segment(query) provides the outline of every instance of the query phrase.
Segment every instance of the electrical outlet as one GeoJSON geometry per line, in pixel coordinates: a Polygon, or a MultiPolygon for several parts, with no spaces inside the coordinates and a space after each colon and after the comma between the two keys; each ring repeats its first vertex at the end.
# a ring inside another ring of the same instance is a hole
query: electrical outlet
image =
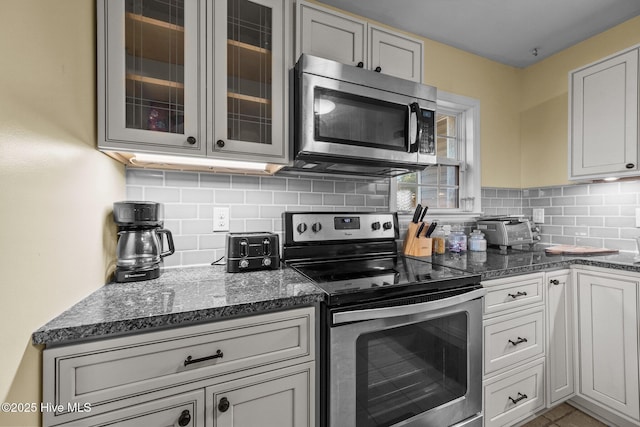
{"type": "Polygon", "coordinates": [[[229,231],[229,207],[219,207],[214,209],[214,214],[213,231],[229,231]]]}
{"type": "Polygon", "coordinates": [[[544,222],[544,211],[543,207],[538,209],[533,209],[533,222],[537,224],[543,224],[544,222]]]}

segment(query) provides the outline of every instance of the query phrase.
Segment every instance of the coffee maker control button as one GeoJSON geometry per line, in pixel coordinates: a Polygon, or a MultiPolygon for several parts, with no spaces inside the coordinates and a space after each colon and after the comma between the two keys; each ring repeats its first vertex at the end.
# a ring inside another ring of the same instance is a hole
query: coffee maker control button
{"type": "Polygon", "coordinates": [[[242,259],[241,261],[240,259],[239,266],[241,268],[247,268],[249,265],[249,261],[246,259],[242,259]]]}
{"type": "Polygon", "coordinates": [[[271,265],[272,262],[270,258],[264,258],[262,264],[264,265],[262,266],[267,266],[267,267],[271,265]]]}

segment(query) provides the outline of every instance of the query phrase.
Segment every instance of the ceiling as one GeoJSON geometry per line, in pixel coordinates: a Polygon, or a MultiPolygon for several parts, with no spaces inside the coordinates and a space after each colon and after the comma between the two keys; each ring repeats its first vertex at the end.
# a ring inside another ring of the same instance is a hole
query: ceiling
{"type": "Polygon", "coordinates": [[[324,3],[445,44],[512,66],[524,68],[577,43],[640,14],[640,0],[394,0],[320,0],[324,3]],[[532,53],[537,48],[537,56],[532,53]]]}

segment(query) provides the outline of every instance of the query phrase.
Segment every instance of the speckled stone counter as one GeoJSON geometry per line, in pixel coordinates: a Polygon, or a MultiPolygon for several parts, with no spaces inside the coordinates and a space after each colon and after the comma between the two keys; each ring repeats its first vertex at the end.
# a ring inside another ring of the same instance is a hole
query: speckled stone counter
{"type": "Polygon", "coordinates": [[[158,279],[140,282],[107,284],[33,333],[32,340],[34,344],[57,344],[94,338],[103,338],[118,334],[149,330],[153,328],[186,325],[192,323],[218,320],[231,316],[255,314],[267,311],[313,304],[323,300],[325,294],[297,272],[287,268],[276,270],[248,272],[234,274],[226,273],[225,266],[208,266],[166,270],[158,279]]]}
{"type": "Polygon", "coordinates": [[[547,255],[543,250],[549,246],[537,245],[530,249],[526,248],[520,249],[509,249],[503,252],[496,248],[490,248],[485,252],[467,252],[459,255],[447,253],[443,255],[421,258],[434,264],[464,270],[468,272],[481,274],[482,280],[486,280],[503,277],[524,274],[538,271],[566,268],[574,264],[588,265],[621,270],[640,272],[640,263],[634,264],[635,253],[621,253],[612,255],[592,256],[577,256],[547,255]]]}

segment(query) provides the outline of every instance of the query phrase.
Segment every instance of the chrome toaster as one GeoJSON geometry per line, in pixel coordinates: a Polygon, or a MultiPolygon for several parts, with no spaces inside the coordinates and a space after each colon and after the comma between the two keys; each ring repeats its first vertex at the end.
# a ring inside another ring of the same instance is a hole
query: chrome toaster
{"type": "Polygon", "coordinates": [[[535,243],[531,226],[528,219],[517,217],[492,217],[488,218],[482,218],[477,221],[477,228],[483,232],[489,245],[496,245],[503,249],[512,246],[531,244],[535,243]]]}
{"type": "Polygon", "coordinates": [[[279,239],[277,234],[268,232],[247,232],[245,233],[231,233],[227,234],[226,248],[227,264],[227,272],[233,273],[246,271],[272,269],[276,269],[280,267],[279,245],[279,239]]]}

